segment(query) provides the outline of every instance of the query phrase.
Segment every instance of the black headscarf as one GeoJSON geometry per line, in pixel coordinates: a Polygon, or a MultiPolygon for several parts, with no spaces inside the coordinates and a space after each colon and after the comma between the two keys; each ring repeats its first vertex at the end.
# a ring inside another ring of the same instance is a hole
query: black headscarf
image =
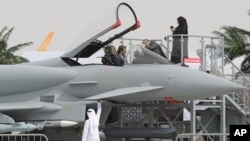
{"type": "Polygon", "coordinates": [[[177,20],[179,24],[174,31],[173,34],[188,34],[188,27],[186,19],[183,17],[181,16],[177,18],[177,20]]]}

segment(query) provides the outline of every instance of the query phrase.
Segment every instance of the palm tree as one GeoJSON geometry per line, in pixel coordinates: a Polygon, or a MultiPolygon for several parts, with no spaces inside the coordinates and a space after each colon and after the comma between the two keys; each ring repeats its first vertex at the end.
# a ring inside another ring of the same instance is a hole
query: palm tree
{"type": "Polygon", "coordinates": [[[8,48],[8,43],[7,43],[9,38],[11,34],[14,29],[14,27],[7,31],[7,28],[8,27],[4,27],[0,32],[0,64],[16,64],[20,63],[29,62],[29,60],[23,57],[16,55],[14,55],[14,53],[22,48],[30,45],[34,43],[33,42],[29,42],[16,45],[8,48]],[[7,32],[5,33],[6,30],[7,32]]]}
{"type": "Polygon", "coordinates": [[[250,45],[249,41],[250,37],[250,31],[245,30],[237,27],[229,26],[224,26],[220,29],[224,31],[223,33],[218,31],[214,31],[213,33],[218,36],[223,37],[224,37],[225,50],[225,54],[232,60],[236,58],[241,56],[245,56],[245,57],[241,64],[241,71],[245,72],[246,73],[250,73],[250,45]]]}

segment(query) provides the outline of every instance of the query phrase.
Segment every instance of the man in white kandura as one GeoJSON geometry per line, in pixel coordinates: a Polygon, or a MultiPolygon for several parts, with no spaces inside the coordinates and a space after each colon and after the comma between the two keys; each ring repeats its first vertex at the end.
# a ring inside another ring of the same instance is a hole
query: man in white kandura
{"type": "Polygon", "coordinates": [[[87,121],[86,119],[85,121],[84,128],[82,136],[82,141],[100,141],[99,130],[99,124],[101,112],[101,102],[98,101],[97,106],[97,113],[92,109],[88,109],[87,113],[88,117],[87,121]]]}

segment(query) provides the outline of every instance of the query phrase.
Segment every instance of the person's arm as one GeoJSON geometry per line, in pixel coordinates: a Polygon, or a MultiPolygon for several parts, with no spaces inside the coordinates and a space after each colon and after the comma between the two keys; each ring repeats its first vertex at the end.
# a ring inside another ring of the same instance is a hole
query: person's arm
{"type": "Polygon", "coordinates": [[[173,32],[173,34],[182,34],[183,33],[181,27],[179,25],[178,28],[177,26],[173,32]]]}
{"type": "Polygon", "coordinates": [[[86,120],[85,122],[83,131],[82,136],[82,141],[87,141],[87,137],[89,130],[88,132],[89,126],[89,120],[86,120]]]}
{"type": "Polygon", "coordinates": [[[173,33],[175,29],[173,26],[170,26],[170,28],[172,32],[173,33]]]}
{"type": "Polygon", "coordinates": [[[186,33],[187,27],[183,26],[178,26],[173,32],[173,34],[188,34],[186,33]]]}
{"type": "Polygon", "coordinates": [[[99,100],[97,103],[97,116],[99,122],[100,120],[101,112],[102,108],[101,103],[99,100]]]}

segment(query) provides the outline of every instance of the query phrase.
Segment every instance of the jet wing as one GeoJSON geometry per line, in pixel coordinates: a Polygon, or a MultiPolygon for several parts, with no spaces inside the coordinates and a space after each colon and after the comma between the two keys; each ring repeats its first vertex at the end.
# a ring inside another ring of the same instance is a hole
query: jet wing
{"type": "Polygon", "coordinates": [[[27,102],[20,102],[4,103],[0,103],[0,112],[11,111],[29,110],[33,110],[46,111],[56,111],[61,109],[61,106],[55,105],[56,104],[42,102],[36,101],[27,101],[29,102],[25,101],[27,102]]]}
{"type": "Polygon", "coordinates": [[[146,95],[151,94],[152,96],[153,92],[153,91],[158,90],[163,88],[165,86],[144,86],[142,87],[132,87],[117,89],[110,91],[97,95],[90,97],[84,99],[87,100],[99,100],[116,101],[125,101],[129,99],[131,97],[136,97],[136,96],[144,98],[142,97],[144,94],[146,98],[146,95]]]}

